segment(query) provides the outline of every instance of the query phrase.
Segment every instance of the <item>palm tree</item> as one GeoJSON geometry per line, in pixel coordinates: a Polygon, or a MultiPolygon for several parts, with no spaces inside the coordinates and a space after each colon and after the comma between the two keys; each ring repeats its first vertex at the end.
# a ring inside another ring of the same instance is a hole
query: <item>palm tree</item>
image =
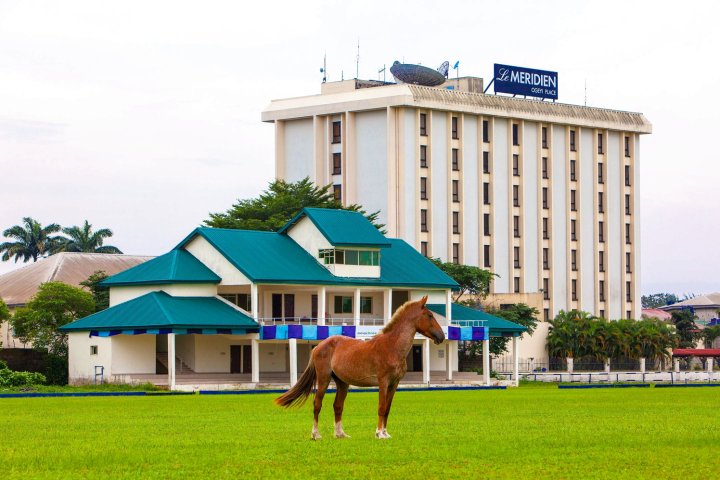
{"type": "Polygon", "coordinates": [[[64,228],[61,231],[70,238],[65,239],[58,251],[98,253],[104,253],[121,254],[122,252],[117,247],[108,245],[103,245],[104,239],[111,237],[113,233],[110,229],[104,228],[93,232],[91,224],[86,219],[84,225],[64,228]]]}
{"type": "Polygon", "coordinates": [[[0,252],[4,252],[2,256],[2,261],[7,261],[14,257],[15,262],[22,258],[23,262],[27,262],[32,258],[35,262],[40,257],[54,253],[56,249],[62,242],[62,237],[50,235],[61,230],[60,225],[54,223],[44,227],[37,221],[30,217],[23,217],[23,225],[16,225],[7,229],[2,233],[6,237],[16,241],[8,241],[0,244],[0,252]]]}

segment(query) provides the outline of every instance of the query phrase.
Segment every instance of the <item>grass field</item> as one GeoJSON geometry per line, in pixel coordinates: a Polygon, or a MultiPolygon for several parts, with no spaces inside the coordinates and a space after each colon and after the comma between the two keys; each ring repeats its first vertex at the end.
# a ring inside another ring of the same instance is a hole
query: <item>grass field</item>
{"type": "Polygon", "coordinates": [[[349,393],[343,425],[352,439],[332,439],[332,395],[327,395],[321,418],[322,441],[312,442],[309,438],[312,416],[309,404],[298,410],[283,411],[272,404],[273,395],[147,397],[0,399],[0,478],[311,478],[542,478],[565,479],[606,478],[717,478],[720,460],[720,388],[567,390],[531,386],[503,391],[400,392],[396,395],[388,430],[394,438],[383,441],[374,439],[377,393],[349,393]]]}

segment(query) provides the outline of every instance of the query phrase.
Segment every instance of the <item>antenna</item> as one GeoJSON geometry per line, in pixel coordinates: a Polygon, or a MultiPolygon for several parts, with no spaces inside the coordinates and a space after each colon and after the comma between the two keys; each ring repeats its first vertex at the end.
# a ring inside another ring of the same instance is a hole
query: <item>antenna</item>
{"type": "Polygon", "coordinates": [[[326,58],[326,53],[325,52],[323,62],[323,66],[320,70],[320,71],[323,75],[322,83],[323,82],[324,84],[327,80],[326,58]]]}
{"type": "Polygon", "coordinates": [[[360,51],[360,45],[359,36],[358,39],[357,47],[356,66],[356,79],[359,79],[359,71],[360,51]]]}
{"type": "Polygon", "coordinates": [[[585,79],[585,91],[584,106],[587,106],[587,79],[585,79]]]}
{"type": "Polygon", "coordinates": [[[378,70],[378,81],[379,79],[379,74],[382,73],[383,75],[383,83],[386,83],[385,73],[386,71],[386,65],[384,64],[382,68],[378,70]]]}

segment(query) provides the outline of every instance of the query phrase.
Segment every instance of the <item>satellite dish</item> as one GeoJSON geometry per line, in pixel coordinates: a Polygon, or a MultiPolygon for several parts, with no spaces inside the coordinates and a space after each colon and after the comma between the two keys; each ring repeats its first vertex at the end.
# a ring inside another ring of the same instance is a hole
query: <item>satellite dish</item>
{"type": "Polygon", "coordinates": [[[449,65],[449,61],[444,61],[437,70],[439,72],[446,78],[448,77],[449,65]]]}
{"type": "Polygon", "coordinates": [[[445,82],[445,75],[439,71],[424,66],[412,64],[402,64],[398,61],[395,61],[390,70],[395,79],[401,82],[411,84],[427,86],[438,86],[445,82]]]}

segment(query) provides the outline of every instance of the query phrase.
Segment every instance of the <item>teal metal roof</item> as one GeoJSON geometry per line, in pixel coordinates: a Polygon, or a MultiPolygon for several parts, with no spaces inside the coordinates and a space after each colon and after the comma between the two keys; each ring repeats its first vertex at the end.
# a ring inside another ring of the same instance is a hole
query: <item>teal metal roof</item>
{"type": "MultiPolygon", "coordinates": [[[[483,311],[470,308],[459,304],[453,303],[451,307],[452,319],[453,324],[461,326],[471,326],[473,322],[484,321],[483,326],[489,327],[490,332],[490,336],[518,335],[527,331],[527,327],[509,321],[489,314],[483,311]]],[[[446,316],[446,304],[428,304],[427,308],[440,315],[446,316]]]]}
{"type": "Polygon", "coordinates": [[[175,328],[202,329],[219,328],[257,332],[260,328],[253,319],[224,302],[214,297],[174,297],[162,291],[156,291],[119,304],[61,327],[62,331],[117,330],[158,328],[175,328]]]}
{"type": "Polygon", "coordinates": [[[192,283],[219,283],[222,279],[187,251],[176,249],[164,255],[155,258],[112,276],[101,282],[102,286],[142,285],[147,284],[192,283]]]}
{"type": "Polygon", "coordinates": [[[458,289],[458,284],[404,241],[396,239],[384,239],[388,246],[380,249],[381,278],[361,278],[337,277],[333,275],[311,255],[289,237],[280,233],[199,227],[181,242],[175,249],[180,249],[198,235],[204,238],[231,263],[254,283],[366,286],[442,288],[458,289]]]}
{"type": "Polygon", "coordinates": [[[387,238],[382,235],[378,230],[365,216],[358,212],[343,210],[316,208],[305,208],[277,232],[283,234],[304,217],[308,217],[333,247],[370,247],[375,248],[386,247],[390,245],[387,238]]]}

